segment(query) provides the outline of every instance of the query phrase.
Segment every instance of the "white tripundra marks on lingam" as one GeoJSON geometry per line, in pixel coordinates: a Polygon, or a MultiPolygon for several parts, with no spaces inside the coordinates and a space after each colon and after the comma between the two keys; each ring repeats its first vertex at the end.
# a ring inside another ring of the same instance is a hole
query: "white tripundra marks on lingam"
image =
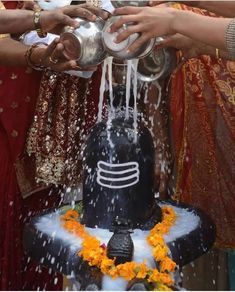
{"type": "Polygon", "coordinates": [[[114,189],[120,189],[129,187],[134,185],[138,183],[139,181],[139,177],[140,173],[139,168],[139,164],[136,162],[130,162],[117,164],[113,164],[102,161],[99,161],[97,167],[98,171],[97,172],[97,183],[102,186],[107,188],[114,189]]]}

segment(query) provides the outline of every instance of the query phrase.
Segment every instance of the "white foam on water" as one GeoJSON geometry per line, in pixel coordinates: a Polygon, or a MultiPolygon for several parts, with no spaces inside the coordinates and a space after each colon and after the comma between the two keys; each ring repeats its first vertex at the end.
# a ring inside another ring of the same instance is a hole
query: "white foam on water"
{"type": "Polygon", "coordinates": [[[127,287],[128,282],[122,278],[118,277],[120,278],[113,279],[110,277],[105,275],[102,280],[102,290],[105,291],[125,291],[127,287]]]}
{"type": "MultiPolygon", "coordinates": [[[[60,216],[59,212],[55,212],[50,214],[40,217],[35,225],[38,230],[52,237],[57,238],[66,242],[70,245],[75,245],[81,248],[81,239],[74,235],[66,231],[61,225],[60,220],[60,216]]],[[[173,206],[174,209],[177,215],[177,219],[175,223],[171,228],[169,234],[165,235],[165,239],[167,243],[175,240],[180,237],[187,234],[196,229],[199,224],[200,218],[193,212],[186,209],[181,208],[173,206]]],[[[149,233],[149,231],[143,231],[139,229],[135,229],[131,236],[136,246],[141,248],[141,250],[136,250],[137,253],[142,253],[143,245],[147,248],[146,237],[149,233]]],[[[102,243],[107,244],[109,240],[113,233],[108,230],[103,229],[99,228],[86,228],[87,231],[92,235],[96,236],[102,243]]],[[[138,257],[138,255],[135,256],[138,257]]]]}

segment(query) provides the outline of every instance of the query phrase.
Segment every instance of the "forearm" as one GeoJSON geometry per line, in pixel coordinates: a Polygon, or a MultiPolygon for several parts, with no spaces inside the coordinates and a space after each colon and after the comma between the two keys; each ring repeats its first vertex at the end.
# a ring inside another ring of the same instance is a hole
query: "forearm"
{"type": "Polygon", "coordinates": [[[192,12],[186,11],[182,11],[174,9],[173,13],[173,17],[171,25],[172,29],[175,33],[180,33],[193,39],[218,48],[222,50],[226,51],[226,37],[225,39],[226,31],[228,26],[232,19],[222,18],[216,18],[199,15],[192,12]]]}
{"type": "Polygon", "coordinates": [[[13,66],[25,66],[27,65],[25,57],[25,53],[26,53],[28,47],[24,45],[17,41],[15,41],[9,38],[5,38],[0,40],[0,62],[2,65],[13,66]]]}
{"type": "Polygon", "coordinates": [[[0,11],[0,34],[3,33],[22,33],[29,30],[33,30],[34,28],[33,14],[34,12],[33,11],[25,10],[4,10],[0,11]]]}

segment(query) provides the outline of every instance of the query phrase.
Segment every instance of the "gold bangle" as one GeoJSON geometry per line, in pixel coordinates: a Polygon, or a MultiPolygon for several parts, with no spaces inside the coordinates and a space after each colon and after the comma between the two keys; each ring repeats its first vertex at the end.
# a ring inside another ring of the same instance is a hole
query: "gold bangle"
{"type": "Polygon", "coordinates": [[[33,62],[31,58],[32,56],[32,54],[34,50],[35,49],[41,46],[42,45],[48,46],[46,45],[48,44],[42,43],[36,43],[32,45],[27,49],[27,50],[25,54],[25,57],[27,65],[31,68],[35,70],[41,70],[45,69],[45,67],[41,65],[38,65],[33,62]]]}
{"type": "Polygon", "coordinates": [[[47,36],[47,33],[43,32],[41,26],[40,18],[41,12],[40,10],[36,10],[34,13],[33,22],[34,20],[34,26],[37,33],[40,38],[43,38],[47,36]]]}
{"type": "Polygon", "coordinates": [[[217,47],[215,50],[216,58],[217,60],[221,59],[219,49],[217,47]]]}

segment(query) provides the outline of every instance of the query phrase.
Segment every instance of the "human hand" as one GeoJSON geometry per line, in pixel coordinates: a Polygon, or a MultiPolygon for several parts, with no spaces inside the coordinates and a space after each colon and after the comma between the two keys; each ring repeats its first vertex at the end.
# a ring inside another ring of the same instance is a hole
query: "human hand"
{"type": "MultiPolygon", "coordinates": [[[[167,47],[172,47],[176,49],[181,51],[183,59],[184,60],[185,60],[197,57],[204,54],[209,54],[211,53],[211,47],[203,43],[194,40],[190,38],[183,35],[177,33],[177,34],[168,37],[164,39],[158,47],[158,48],[167,47]]],[[[213,49],[212,51],[213,53],[215,49],[213,49]]]]}
{"type": "Polygon", "coordinates": [[[50,68],[55,71],[67,71],[71,70],[84,71],[95,71],[97,67],[88,67],[84,68],[78,67],[76,61],[74,60],[69,60],[65,58],[63,53],[64,47],[59,41],[59,39],[55,39],[51,44],[46,47],[47,46],[39,47],[35,48],[31,56],[31,59],[33,63],[43,67],[50,68]]]}
{"type": "Polygon", "coordinates": [[[173,34],[174,32],[172,28],[172,22],[174,18],[173,12],[177,10],[175,9],[166,7],[162,8],[146,7],[123,7],[115,10],[113,15],[120,15],[120,18],[111,26],[110,31],[112,33],[117,31],[125,25],[129,23],[134,23],[125,29],[122,30],[117,37],[116,42],[118,43],[125,40],[131,35],[135,33],[139,33],[140,37],[129,47],[128,51],[136,51],[140,47],[147,41],[152,38],[165,35],[173,34]]]}
{"type": "Polygon", "coordinates": [[[78,5],[70,5],[50,11],[42,11],[40,20],[43,31],[48,31],[52,32],[56,34],[60,34],[64,27],[65,26],[71,26],[76,28],[79,27],[79,23],[73,18],[79,17],[89,21],[95,21],[99,17],[104,19],[108,18],[109,14],[101,9],[87,4],[82,4],[78,5]]]}
{"type": "Polygon", "coordinates": [[[27,0],[29,1],[24,1],[19,3],[18,7],[19,9],[32,10],[39,10],[40,8],[40,6],[33,0],[27,0]]]}

